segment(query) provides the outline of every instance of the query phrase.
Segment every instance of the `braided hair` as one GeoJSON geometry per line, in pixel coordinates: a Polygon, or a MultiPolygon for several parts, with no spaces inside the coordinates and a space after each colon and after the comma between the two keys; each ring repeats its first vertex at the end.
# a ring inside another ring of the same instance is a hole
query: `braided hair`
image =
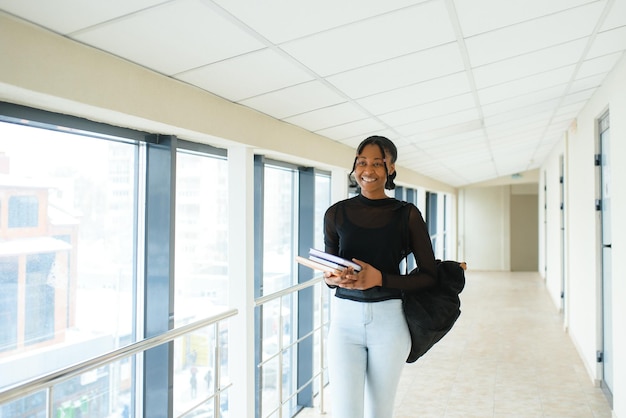
{"type": "Polygon", "coordinates": [[[391,159],[390,163],[393,164],[397,161],[397,149],[394,143],[386,137],[375,135],[367,138],[362,141],[357,148],[357,156],[354,160],[352,170],[348,175],[351,186],[356,188],[357,184],[353,176],[356,166],[358,156],[362,151],[364,147],[371,144],[376,145],[380,148],[383,158],[385,162],[384,166],[386,175],[385,189],[392,190],[396,187],[394,180],[396,176],[396,171],[389,175],[386,156],[388,155],[391,159]]]}

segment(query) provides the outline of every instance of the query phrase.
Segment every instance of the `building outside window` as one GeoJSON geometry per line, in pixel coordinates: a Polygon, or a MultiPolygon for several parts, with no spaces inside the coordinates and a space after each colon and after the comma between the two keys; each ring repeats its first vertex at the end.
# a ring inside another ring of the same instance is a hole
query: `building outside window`
{"type": "MultiPolygon", "coordinates": [[[[130,343],[134,340],[134,317],[135,233],[137,182],[137,144],[127,140],[107,138],[31,126],[26,121],[15,123],[0,122],[0,210],[0,246],[0,321],[0,389],[55,371],[130,343]]],[[[106,416],[121,410],[129,403],[130,368],[117,361],[109,367],[59,384],[53,392],[53,409],[56,416],[82,411],[83,416],[106,416]]],[[[39,392],[0,407],[0,416],[22,417],[45,416],[45,398],[39,392]]]]}

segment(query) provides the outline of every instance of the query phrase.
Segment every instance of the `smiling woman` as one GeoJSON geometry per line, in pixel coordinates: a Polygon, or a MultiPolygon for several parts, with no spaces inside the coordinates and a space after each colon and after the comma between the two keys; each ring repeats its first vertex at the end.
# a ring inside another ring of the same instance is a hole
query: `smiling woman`
{"type": "Polygon", "coordinates": [[[373,136],[364,140],[358,147],[351,174],[360,188],[360,194],[332,205],[326,212],[324,219],[325,252],[353,261],[361,267],[359,273],[349,267],[342,271],[324,273],[326,284],[335,289],[328,344],[330,387],[333,392],[333,418],[347,417],[354,418],[367,417],[388,418],[392,416],[396,387],[411,344],[408,328],[402,309],[402,291],[422,289],[434,285],[436,280],[434,255],[426,226],[419,210],[412,204],[408,204],[410,248],[420,266],[417,272],[401,276],[399,266],[405,254],[405,239],[402,230],[407,224],[404,202],[387,196],[384,189],[394,189],[395,165],[397,150],[392,141],[382,136],[373,136]]]}
{"type": "Polygon", "coordinates": [[[374,192],[373,198],[386,198],[385,189],[393,190],[395,186],[394,180],[396,176],[395,165],[397,157],[397,150],[393,142],[385,137],[379,136],[371,136],[366,139],[359,145],[350,176],[354,176],[356,183],[360,186],[362,194],[369,195],[368,190],[374,192]],[[381,179],[383,187],[381,189],[381,179]],[[363,190],[365,186],[367,190],[363,190]]]}

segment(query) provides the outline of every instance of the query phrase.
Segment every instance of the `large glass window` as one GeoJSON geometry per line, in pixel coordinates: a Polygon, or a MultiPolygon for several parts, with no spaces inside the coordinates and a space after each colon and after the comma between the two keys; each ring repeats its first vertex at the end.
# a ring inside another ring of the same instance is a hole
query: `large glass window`
{"type": "MultiPolygon", "coordinates": [[[[330,303],[331,291],[325,283],[322,282],[314,287],[314,307],[313,318],[314,340],[313,358],[314,384],[314,391],[315,395],[319,394],[323,389],[323,385],[328,383],[327,375],[320,374],[326,367],[327,362],[325,352],[323,345],[328,333],[330,318],[330,303]],[[322,380],[318,379],[321,376],[325,378],[322,380]]],[[[331,204],[331,177],[327,174],[317,173],[315,177],[315,216],[314,220],[315,230],[314,236],[315,248],[325,249],[323,241],[324,232],[323,215],[331,204]]]]}
{"type": "MultiPolygon", "coordinates": [[[[297,245],[297,213],[298,171],[293,167],[276,163],[265,162],[263,169],[263,256],[263,274],[260,294],[268,295],[289,287],[297,283],[297,277],[294,273],[294,261],[297,245]]],[[[261,320],[260,333],[261,352],[260,377],[260,417],[275,416],[279,410],[284,408],[286,413],[292,410],[294,401],[281,405],[295,390],[295,378],[297,371],[294,342],[297,338],[297,299],[292,293],[270,301],[258,307],[258,316],[261,320]]]]}
{"type": "Polygon", "coordinates": [[[269,294],[290,286],[295,283],[293,272],[295,252],[294,252],[296,235],[295,214],[295,199],[297,195],[297,171],[293,169],[279,166],[266,164],[264,171],[264,187],[265,195],[264,199],[263,240],[263,281],[262,294],[269,294]]]}
{"type": "MultiPolygon", "coordinates": [[[[179,149],[177,153],[176,172],[175,271],[175,322],[177,327],[216,315],[228,309],[228,172],[227,161],[223,156],[179,149]]],[[[215,385],[218,367],[222,383],[228,382],[227,357],[227,328],[206,327],[175,340],[174,369],[174,411],[175,417],[194,408],[192,413],[213,418],[214,408],[215,385]]],[[[221,409],[227,410],[227,397],[224,393],[220,399],[221,409]]]]}
{"type": "Polygon", "coordinates": [[[213,155],[195,153],[179,150],[177,154],[176,175],[175,266],[175,301],[176,325],[178,326],[214,315],[228,309],[228,170],[226,158],[213,155]]]}
{"type": "Polygon", "coordinates": [[[431,192],[427,192],[426,197],[426,210],[425,219],[427,226],[431,239],[433,249],[436,257],[438,256],[437,252],[438,244],[438,210],[437,193],[431,192]]]}
{"type": "MultiPolygon", "coordinates": [[[[0,221],[0,321],[0,389],[68,366],[125,345],[134,340],[135,275],[138,144],[131,140],[46,126],[22,120],[17,123],[0,122],[0,207],[9,209],[1,212],[0,221]]],[[[119,388],[118,371],[108,368],[91,375],[69,381],[56,396],[85,395],[85,401],[99,399],[98,417],[123,409],[122,401],[128,398],[128,389],[119,388]],[[100,390],[117,394],[104,398],[100,390]]],[[[37,410],[45,414],[45,404],[36,400],[23,405],[19,402],[0,407],[0,416],[39,416],[37,410]],[[13,414],[11,407],[28,412],[13,414]]],[[[39,399],[37,394],[27,399],[39,399]]]]}
{"type": "Polygon", "coordinates": [[[282,163],[263,161],[262,170],[263,180],[262,209],[262,262],[263,266],[261,298],[266,300],[257,307],[258,333],[258,383],[257,412],[260,417],[293,416],[303,406],[311,406],[313,397],[321,390],[320,379],[323,366],[323,339],[327,332],[329,292],[327,286],[317,283],[312,286],[282,294],[277,293],[299,284],[306,284],[312,276],[299,277],[294,258],[298,251],[307,251],[310,246],[323,248],[323,216],[330,204],[330,174],[295,167],[282,163]]]}

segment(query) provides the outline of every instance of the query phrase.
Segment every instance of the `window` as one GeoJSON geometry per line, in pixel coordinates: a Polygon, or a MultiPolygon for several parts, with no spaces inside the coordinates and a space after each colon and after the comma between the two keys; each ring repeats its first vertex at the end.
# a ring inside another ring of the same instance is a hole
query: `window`
{"type": "MultiPolygon", "coordinates": [[[[206,152],[194,152],[181,148],[180,143],[176,158],[175,283],[175,323],[177,327],[213,316],[227,309],[229,297],[228,254],[228,169],[225,151],[207,148],[206,152]]],[[[211,398],[215,393],[216,366],[218,367],[222,382],[227,379],[227,330],[212,326],[195,331],[176,340],[174,344],[174,373],[177,377],[174,381],[174,417],[179,415],[203,403],[194,413],[204,412],[206,417],[213,416],[213,402],[211,398]],[[219,359],[215,350],[220,346],[219,359]]],[[[226,393],[221,395],[220,402],[223,411],[228,409],[226,393]]]]}
{"type": "Polygon", "coordinates": [[[2,257],[0,260],[0,289],[3,289],[0,293],[0,322],[2,325],[0,328],[0,352],[14,350],[17,345],[18,309],[18,269],[19,265],[17,257],[2,257]]]}
{"type": "Polygon", "coordinates": [[[294,264],[296,235],[295,214],[295,198],[297,194],[296,181],[298,172],[292,168],[276,165],[265,164],[264,173],[264,188],[265,194],[263,216],[263,275],[262,294],[266,295],[288,287],[296,282],[292,273],[294,264]]]}
{"type": "Polygon", "coordinates": [[[49,280],[50,276],[54,274],[53,265],[55,258],[55,253],[40,253],[42,254],[28,255],[26,259],[25,315],[24,334],[26,345],[34,344],[54,337],[55,305],[54,299],[55,295],[54,289],[49,280]]]}
{"type": "Polygon", "coordinates": [[[39,204],[36,196],[11,196],[9,199],[9,215],[8,224],[9,228],[15,228],[38,227],[38,220],[39,204]]]}
{"type": "MultiPolygon", "coordinates": [[[[315,286],[313,298],[314,303],[313,314],[314,343],[313,352],[313,369],[314,373],[319,373],[325,366],[327,359],[320,357],[320,353],[326,353],[326,350],[322,350],[322,345],[328,335],[328,331],[330,319],[330,306],[331,290],[323,282],[315,286]]],[[[314,221],[315,229],[314,236],[315,248],[325,249],[323,241],[324,232],[323,215],[331,204],[331,178],[329,174],[323,173],[316,173],[315,180],[315,200],[314,204],[315,210],[314,221]]],[[[318,395],[323,389],[320,384],[318,378],[314,378],[314,395],[318,395]]],[[[301,312],[300,315],[310,315],[310,312],[301,312]]],[[[328,384],[327,373],[323,384],[328,384]]]]}
{"type": "Polygon", "coordinates": [[[255,311],[256,322],[257,404],[258,417],[293,416],[304,406],[311,406],[314,395],[320,392],[319,377],[322,366],[320,357],[322,340],[327,331],[329,296],[329,289],[319,282],[301,289],[279,294],[279,292],[301,283],[306,285],[313,276],[311,271],[306,270],[301,278],[294,259],[296,253],[307,252],[310,247],[323,247],[323,216],[330,203],[330,174],[318,172],[311,168],[297,167],[284,163],[266,160],[257,155],[255,161],[257,180],[261,185],[255,203],[260,209],[258,233],[263,239],[258,241],[262,271],[257,270],[257,297],[266,300],[258,305],[255,311]]]}
{"type": "Polygon", "coordinates": [[[433,249],[435,252],[435,256],[437,256],[438,234],[438,210],[437,193],[427,192],[426,197],[426,213],[425,218],[431,239],[433,249]]]}
{"type": "Polygon", "coordinates": [[[179,149],[177,153],[176,175],[175,266],[175,301],[176,325],[179,326],[214,315],[227,309],[228,305],[228,169],[226,159],[218,155],[202,154],[179,149]]]}
{"type": "MultiPolygon", "coordinates": [[[[0,119],[0,148],[3,152],[1,196],[9,196],[1,204],[7,209],[9,232],[0,244],[0,308],[0,387],[16,384],[104,353],[135,341],[137,207],[140,143],[128,138],[70,129],[3,115],[0,119]]],[[[77,399],[88,393],[93,402],[83,405],[83,413],[92,416],[111,415],[130,399],[128,379],[124,384],[117,363],[92,375],[70,380],[56,391],[59,397],[57,406],[62,409],[62,397],[77,399]]],[[[0,407],[0,416],[45,416],[45,404],[38,393],[0,407]],[[12,415],[12,410],[23,411],[24,415],[12,415]]],[[[63,117],[55,114],[60,124],[63,117]]]]}

